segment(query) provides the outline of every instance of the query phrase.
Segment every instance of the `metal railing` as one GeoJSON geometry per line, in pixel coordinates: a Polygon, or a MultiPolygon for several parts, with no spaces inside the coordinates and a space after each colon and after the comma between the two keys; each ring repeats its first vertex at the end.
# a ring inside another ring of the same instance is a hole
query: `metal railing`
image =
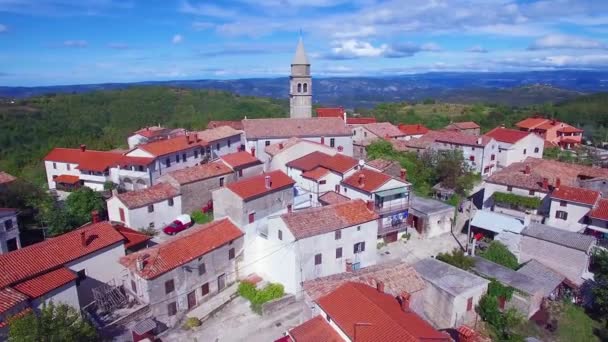
{"type": "Polygon", "coordinates": [[[377,214],[382,215],[388,213],[396,212],[405,210],[409,208],[409,201],[405,200],[401,202],[394,204],[385,204],[380,207],[376,204],[374,206],[374,210],[377,214]]]}

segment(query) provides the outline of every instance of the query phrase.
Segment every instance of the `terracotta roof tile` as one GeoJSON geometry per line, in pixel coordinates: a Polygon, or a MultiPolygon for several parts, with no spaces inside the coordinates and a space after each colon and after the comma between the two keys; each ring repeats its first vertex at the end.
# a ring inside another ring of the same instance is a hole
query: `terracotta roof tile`
{"type": "Polygon", "coordinates": [[[210,121],[207,126],[208,130],[210,128],[215,128],[223,126],[227,126],[231,127],[236,130],[243,130],[243,126],[242,121],[238,120],[239,121],[227,121],[218,120],[214,121],[210,121]]]}
{"type": "Polygon", "coordinates": [[[194,135],[183,135],[167,139],[155,141],[140,145],[136,148],[146,151],[156,157],[158,157],[176,152],[188,150],[197,147],[204,147],[209,146],[207,142],[201,139],[197,139],[194,135]]]}
{"type": "Polygon", "coordinates": [[[172,178],[176,181],[181,185],[187,184],[215,177],[232,173],[234,171],[229,167],[221,162],[213,162],[211,163],[207,163],[179,170],[172,171],[166,174],[168,177],[172,178]]]}
{"type": "Polygon", "coordinates": [[[391,176],[369,169],[363,169],[356,172],[347,178],[342,181],[342,183],[359,190],[362,190],[369,193],[373,192],[393,178],[391,176]]]}
{"type": "Polygon", "coordinates": [[[331,293],[319,299],[317,303],[331,318],[334,323],[352,340],[354,336],[355,324],[363,322],[371,324],[363,328],[357,329],[357,340],[375,342],[385,341],[416,342],[423,340],[429,340],[447,342],[452,340],[449,336],[438,331],[412,311],[403,312],[399,303],[392,295],[378,292],[375,288],[359,283],[348,282],[331,293]]]}
{"type": "Polygon", "coordinates": [[[589,212],[588,216],[594,218],[608,221],[608,199],[600,199],[594,208],[589,212]]]}
{"type": "Polygon", "coordinates": [[[137,134],[147,138],[157,137],[158,136],[164,135],[169,133],[170,129],[165,128],[160,126],[148,126],[150,127],[145,127],[134,132],[133,134],[137,134]]]}
{"type": "Polygon", "coordinates": [[[15,289],[31,298],[37,298],[75,280],[77,278],[73,271],[65,267],[61,267],[57,269],[20,283],[13,286],[15,289]]]}
{"type": "Polygon", "coordinates": [[[309,171],[306,171],[301,174],[302,177],[305,178],[317,181],[329,173],[329,170],[325,168],[321,167],[316,167],[316,168],[309,171]]]}
{"type": "Polygon", "coordinates": [[[12,252],[0,255],[0,287],[8,286],[49,271],[67,263],[123,241],[124,237],[107,221],[89,224],[73,231],[12,252]],[[81,240],[81,233],[84,233],[87,244],[83,246],[81,240]]]}
{"type": "Polygon", "coordinates": [[[384,283],[384,292],[396,297],[404,293],[414,294],[425,289],[425,283],[423,279],[411,265],[396,260],[384,263],[366,267],[352,272],[345,272],[328,276],[305,281],[303,283],[303,288],[312,300],[316,300],[330,293],[347,282],[354,282],[368,285],[375,288],[378,281],[384,283]]]}
{"type": "Polygon", "coordinates": [[[307,118],[303,119],[281,118],[270,118],[266,119],[247,119],[243,120],[244,130],[248,139],[275,138],[306,137],[311,137],[352,136],[352,132],[340,118],[307,118]]]}
{"type": "Polygon", "coordinates": [[[527,118],[515,124],[517,127],[525,129],[534,129],[536,128],[540,125],[545,123],[549,120],[548,119],[542,118],[536,118],[532,117],[534,118],[527,118]]]}
{"type": "Polygon", "coordinates": [[[139,208],[175,197],[181,193],[173,185],[166,183],[158,183],[148,188],[116,194],[116,196],[127,208],[132,209],[139,208]]]}
{"type": "Polygon", "coordinates": [[[138,166],[147,166],[153,163],[155,159],[154,158],[144,157],[136,157],[123,155],[119,160],[118,163],[122,166],[129,166],[133,165],[138,166]]]}
{"type": "Polygon", "coordinates": [[[15,181],[17,178],[5,172],[1,171],[0,172],[0,184],[6,184],[15,181]]]}
{"type": "Polygon", "coordinates": [[[449,127],[453,127],[459,129],[477,129],[481,127],[476,123],[472,121],[468,121],[466,122],[454,122],[447,126],[446,128],[449,127]]]}
{"type": "Polygon", "coordinates": [[[343,174],[352,169],[358,165],[358,160],[352,157],[342,154],[338,153],[323,160],[321,160],[320,166],[333,171],[343,174]]]}
{"type": "Polygon", "coordinates": [[[398,162],[395,161],[378,158],[370,161],[366,162],[366,165],[382,171],[386,170],[389,167],[398,162]]]}
{"type": "Polygon", "coordinates": [[[116,230],[125,237],[125,244],[124,246],[126,250],[133,247],[144,243],[152,239],[152,236],[147,235],[137,230],[122,226],[115,226],[116,230]]]}
{"type": "Polygon", "coordinates": [[[57,183],[70,184],[75,184],[80,182],[80,180],[79,176],[71,175],[63,175],[63,174],[53,178],[53,181],[57,183]]]}
{"type": "Polygon", "coordinates": [[[292,338],[294,342],[342,342],[344,341],[336,331],[320,316],[316,316],[289,331],[289,334],[292,338]]]}
{"type": "Polygon", "coordinates": [[[372,133],[381,138],[391,138],[404,136],[407,135],[398,128],[398,127],[388,122],[381,122],[377,123],[371,123],[363,125],[363,127],[372,133]]]}
{"type": "Polygon", "coordinates": [[[599,192],[587,189],[579,188],[577,187],[561,186],[552,192],[551,197],[555,199],[568,201],[580,203],[588,205],[594,205],[600,197],[601,195],[599,192]]]}
{"type": "Polygon", "coordinates": [[[344,114],[345,112],[343,108],[339,107],[335,108],[317,108],[315,109],[317,116],[317,117],[322,118],[320,117],[326,118],[331,117],[344,118],[344,114]]]}
{"type": "Polygon", "coordinates": [[[145,279],[153,279],[165,273],[189,262],[243,236],[243,232],[228,219],[224,218],[207,224],[193,227],[181,233],[175,238],[154,246],[128,255],[120,258],[120,263],[132,271],[138,274],[145,279]],[[143,270],[138,270],[136,264],[138,258],[142,258],[144,263],[143,270]]]}
{"type": "Polygon", "coordinates": [[[539,130],[547,130],[552,128],[558,126],[558,131],[566,133],[579,133],[584,131],[566,123],[556,120],[544,118],[532,117],[534,118],[527,118],[515,124],[521,129],[532,130],[538,129],[539,130]]]}
{"type": "Polygon", "coordinates": [[[11,288],[5,287],[7,288],[0,289],[0,314],[1,314],[22,303],[26,302],[29,298],[27,296],[11,288]]]}
{"type": "Polygon", "coordinates": [[[341,203],[297,211],[281,215],[281,218],[297,240],[334,231],[340,229],[361,224],[378,219],[378,215],[367,208],[366,203],[362,200],[358,199],[341,203]]]}
{"type": "Polygon", "coordinates": [[[449,143],[458,145],[477,146],[485,146],[489,144],[492,138],[487,136],[475,136],[463,133],[459,131],[454,131],[444,130],[435,136],[435,141],[440,142],[449,143]]]}
{"type": "Polygon", "coordinates": [[[80,148],[76,149],[68,148],[55,148],[49,152],[44,159],[46,161],[50,161],[77,164],[79,169],[82,170],[96,171],[101,172],[107,170],[109,167],[118,165],[122,157],[122,153],[116,152],[89,150],[82,151],[80,148]]]}
{"type": "Polygon", "coordinates": [[[292,137],[284,141],[277,143],[275,143],[265,147],[265,151],[268,155],[273,156],[301,142],[303,142],[314,143],[309,141],[295,137],[292,137]]]}
{"type": "Polygon", "coordinates": [[[294,168],[303,171],[309,171],[321,165],[323,161],[324,161],[332,156],[319,151],[315,151],[311,153],[297,159],[292,160],[286,164],[287,167],[294,168]]]}
{"type": "Polygon", "coordinates": [[[497,141],[506,143],[513,144],[522,139],[533,133],[518,130],[503,128],[505,127],[496,127],[490,131],[485,134],[487,136],[493,138],[497,141]]]}
{"type": "MultiPolygon", "coordinates": [[[[32,312],[32,310],[31,308],[27,308],[13,315],[9,317],[12,318],[19,318],[23,317],[28,314],[32,312]]],[[[4,328],[4,327],[8,326],[9,322],[10,321],[6,320],[2,322],[0,322],[0,328],[4,328]]]]}
{"type": "Polygon", "coordinates": [[[241,130],[237,130],[229,126],[220,126],[215,128],[210,128],[206,130],[197,132],[197,136],[204,141],[211,143],[223,139],[239,135],[243,133],[241,130]]]}
{"type": "Polygon", "coordinates": [[[361,125],[378,122],[377,121],[375,117],[374,117],[347,117],[346,122],[347,125],[361,125]]]}
{"type": "Polygon", "coordinates": [[[236,170],[255,165],[263,164],[260,160],[253,156],[249,153],[245,151],[239,151],[241,152],[231,153],[220,157],[227,165],[236,170]]]}
{"type": "Polygon", "coordinates": [[[320,198],[317,199],[324,205],[329,205],[341,203],[349,201],[351,199],[338,193],[334,191],[329,191],[318,197],[320,198]]]}
{"type": "Polygon", "coordinates": [[[559,127],[558,132],[569,133],[580,133],[584,132],[584,130],[565,124],[567,125],[562,128],[560,128],[559,127]]]}
{"type": "Polygon", "coordinates": [[[408,125],[404,124],[402,124],[398,126],[399,130],[400,130],[407,135],[417,135],[426,134],[429,130],[428,128],[423,125],[419,124],[412,124],[408,125]]]}
{"type": "Polygon", "coordinates": [[[227,185],[227,188],[246,201],[271,193],[292,187],[296,182],[280,170],[274,171],[247,178],[241,180],[227,185]],[[266,188],[265,179],[266,175],[270,177],[270,187],[266,188]]]}

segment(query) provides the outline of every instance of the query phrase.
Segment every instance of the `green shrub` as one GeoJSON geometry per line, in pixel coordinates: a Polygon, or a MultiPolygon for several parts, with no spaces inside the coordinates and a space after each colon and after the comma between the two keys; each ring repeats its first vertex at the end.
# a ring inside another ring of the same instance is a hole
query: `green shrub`
{"type": "Polygon", "coordinates": [[[377,245],[377,249],[380,249],[386,246],[387,245],[383,242],[378,242],[377,245]]]}
{"type": "Polygon", "coordinates": [[[192,220],[197,224],[202,224],[207,223],[213,221],[213,215],[204,213],[202,211],[198,210],[194,211],[191,215],[192,220]]]}
{"type": "Polygon", "coordinates": [[[158,230],[157,230],[154,228],[149,227],[147,228],[140,228],[139,231],[146,235],[150,236],[154,236],[158,234],[158,230]]]}
{"type": "Polygon", "coordinates": [[[263,304],[272,300],[280,298],[284,296],[284,289],[283,285],[276,283],[269,284],[261,290],[258,290],[253,284],[246,282],[242,282],[239,284],[238,291],[239,295],[249,300],[250,301],[252,310],[257,313],[261,313],[262,306],[263,304]]]}
{"type": "Polygon", "coordinates": [[[506,204],[512,207],[517,208],[538,209],[541,204],[541,200],[536,197],[532,197],[522,196],[511,193],[495,192],[493,196],[495,202],[501,204],[506,204]]]}
{"type": "Polygon", "coordinates": [[[256,286],[248,282],[241,282],[238,287],[238,294],[243,297],[250,301],[253,301],[256,295],[257,291],[256,286]]]}
{"type": "Polygon", "coordinates": [[[198,318],[194,317],[188,317],[185,322],[183,326],[184,329],[188,330],[198,327],[202,324],[200,320],[198,318]]]}
{"type": "Polygon", "coordinates": [[[463,250],[456,248],[450,253],[439,253],[436,257],[436,259],[442,261],[459,268],[466,270],[470,270],[475,264],[475,262],[473,258],[465,254],[463,250]]]}
{"type": "Polygon", "coordinates": [[[503,244],[497,241],[492,241],[489,246],[486,250],[479,253],[479,256],[498,264],[509,268],[515,270],[520,266],[515,255],[509,251],[507,247],[503,244]]]}

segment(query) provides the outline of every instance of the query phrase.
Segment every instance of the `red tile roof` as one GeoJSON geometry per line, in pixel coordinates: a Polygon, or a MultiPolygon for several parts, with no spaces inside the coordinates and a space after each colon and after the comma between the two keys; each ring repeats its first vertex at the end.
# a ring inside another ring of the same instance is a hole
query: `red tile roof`
{"type": "Polygon", "coordinates": [[[228,126],[233,128],[234,129],[239,130],[243,130],[243,126],[242,121],[238,120],[239,121],[225,121],[227,120],[221,121],[216,121],[218,120],[214,121],[210,121],[207,126],[207,128],[215,128],[223,126],[228,126]]]}
{"type": "Polygon", "coordinates": [[[339,107],[337,108],[319,108],[315,109],[316,113],[317,113],[317,117],[322,118],[320,117],[326,118],[331,117],[344,118],[344,114],[345,112],[343,108],[339,107]]]}
{"type": "Polygon", "coordinates": [[[243,120],[244,129],[247,139],[277,138],[304,137],[313,137],[352,136],[352,132],[340,118],[306,118],[302,119],[286,118],[269,118],[265,119],[247,119],[243,120]]]}
{"type": "Polygon", "coordinates": [[[121,226],[115,226],[116,230],[125,237],[125,243],[124,247],[127,249],[137,246],[146,242],[152,239],[152,236],[147,235],[141,232],[127,227],[121,226]]]}
{"type": "Polygon", "coordinates": [[[179,190],[172,185],[167,183],[159,183],[147,188],[133,191],[129,191],[115,195],[127,208],[132,209],[140,208],[152,204],[170,199],[180,195],[179,190]]]}
{"type": "Polygon", "coordinates": [[[243,151],[239,151],[241,152],[231,153],[220,157],[227,165],[236,170],[255,165],[263,164],[260,160],[253,156],[249,152],[243,151]]]}
{"type": "Polygon", "coordinates": [[[448,143],[457,145],[478,146],[485,146],[491,142],[492,138],[487,136],[476,136],[468,134],[463,133],[459,131],[442,130],[435,138],[435,141],[440,142],[448,143]]]}
{"type": "Polygon", "coordinates": [[[594,205],[601,196],[599,192],[587,189],[579,188],[577,187],[561,186],[554,190],[551,195],[552,198],[560,200],[564,200],[579,203],[589,205],[594,205]]]}
{"type": "Polygon", "coordinates": [[[179,170],[169,172],[166,176],[173,179],[181,185],[187,184],[199,181],[232,173],[232,169],[223,163],[221,162],[214,162],[212,163],[207,163],[179,170]]]}
{"type": "Polygon", "coordinates": [[[600,199],[597,203],[595,207],[590,211],[588,215],[589,217],[608,221],[608,199],[600,199]]]}
{"type": "Polygon", "coordinates": [[[286,166],[304,171],[310,171],[320,166],[326,169],[334,171],[343,174],[358,165],[358,161],[352,157],[341,154],[336,154],[332,156],[318,151],[316,151],[309,154],[289,162],[286,166]]]}
{"type": "Polygon", "coordinates": [[[399,130],[400,130],[407,135],[417,135],[426,134],[429,130],[428,128],[423,125],[417,124],[412,124],[408,125],[404,124],[402,124],[398,126],[399,130]]]}
{"type": "Polygon", "coordinates": [[[366,162],[365,164],[376,169],[383,171],[397,162],[392,160],[388,160],[379,158],[366,162]]]}
{"type": "Polygon", "coordinates": [[[137,148],[145,151],[156,157],[158,157],[176,152],[188,150],[197,147],[204,147],[209,146],[207,142],[201,139],[197,139],[194,135],[184,135],[167,139],[155,141],[140,145],[137,148]]]}
{"type": "Polygon", "coordinates": [[[584,132],[584,130],[568,125],[564,127],[559,129],[558,128],[558,132],[569,133],[580,133],[584,132]]]}
{"type": "Polygon", "coordinates": [[[517,127],[530,130],[530,129],[534,129],[538,127],[538,126],[547,122],[548,120],[544,118],[538,118],[532,117],[534,118],[527,118],[515,124],[517,127]]]}
{"type": "Polygon", "coordinates": [[[67,263],[123,241],[124,237],[107,221],[89,224],[73,231],[15,251],[0,255],[0,288],[14,284],[57,268],[67,263]],[[87,244],[83,246],[81,242],[81,233],[84,233],[87,244]]]}
{"type": "Polygon", "coordinates": [[[346,202],[351,200],[347,197],[337,193],[338,192],[333,191],[329,191],[318,197],[320,198],[317,199],[324,205],[329,205],[346,202]]]}
{"type": "Polygon", "coordinates": [[[314,143],[309,141],[295,137],[292,137],[284,141],[277,143],[275,143],[265,147],[265,151],[268,155],[273,156],[284,150],[285,150],[301,142],[314,143]]]}
{"type": "Polygon", "coordinates": [[[506,143],[513,144],[522,139],[533,133],[517,130],[509,129],[502,127],[496,127],[490,131],[485,134],[487,136],[493,138],[497,141],[506,143]]]}
{"type": "Polygon", "coordinates": [[[237,130],[229,126],[221,126],[214,128],[210,128],[206,130],[197,132],[198,137],[204,141],[210,143],[214,142],[218,140],[224,139],[242,134],[242,130],[237,130]]]}
{"type": "Polygon", "coordinates": [[[381,293],[374,288],[363,284],[348,282],[340,287],[330,294],[320,298],[316,303],[330,316],[332,320],[350,339],[354,339],[355,324],[364,322],[371,325],[357,328],[357,341],[398,341],[402,342],[435,341],[452,341],[449,336],[438,331],[412,311],[403,312],[399,303],[392,295],[381,293]]]}
{"type": "Polygon", "coordinates": [[[65,267],[62,267],[57,269],[20,283],[13,286],[15,289],[31,298],[37,298],[42,296],[49,292],[73,281],[78,277],[69,269],[65,267]]]}
{"type": "Polygon", "coordinates": [[[336,331],[336,330],[329,325],[321,316],[316,316],[311,319],[296,327],[289,331],[289,334],[294,342],[340,342],[344,341],[336,331]]]}
{"type": "Polygon", "coordinates": [[[372,117],[347,117],[346,122],[347,125],[362,125],[377,122],[376,118],[372,117]]]}
{"type": "Polygon", "coordinates": [[[584,132],[583,130],[575,127],[566,123],[552,119],[534,117],[532,118],[528,118],[516,123],[516,126],[521,129],[532,130],[538,129],[539,130],[547,130],[552,128],[558,126],[558,132],[571,133],[579,133],[584,132]]]}
{"type": "Polygon", "coordinates": [[[6,184],[15,181],[17,178],[5,172],[1,171],[0,172],[0,184],[6,184]]]}
{"type": "Polygon", "coordinates": [[[466,122],[454,122],[447,126],[448,127],[452,126],[458,129],[477,129],[481,127],[476,123],[472,121],[468,121],[466,122]]]}
{"type": "Polygon", "coordinates": [[[319,151],[315,151],[311,153],[297,159],[292,160],[286,164],[287,167],[294,168],[303,171],[309,171],[321,165],[323,161],[324,161],[332,156],[319,151]]]}
{"type": "Polygon", "coordinates": [[[71,175],[63,175],[63,174],[53,178],[53,181],[57,183],[70,184],[74,184],[79,183],[80,179],[79,176],[71,175]]]}
{"type": "Polygon", "coordinates": [[[19,304],[27,301],[28,300],[27,296],[11,288],[6,288],[0,289],[0,314],[4,313],[19,304]]]}
{"type": "Polygon", "coordinates": [[[383,173],[378,172],[370,169],[363,169],[356,172],[341,182],[353,188],[367,192],[373,192],[393,178],[383,173]]]}
{"type": "Polygon", "coordinates": [[[66,148],[55,148],[49,152],[44,159],[46,161],[50,161],[77,164],[79,169],[82,170],[96,171],[101,172],[107,170],[109,167],[118,165],[122,157],[122,153],[116,152],[88,150],[82,151],[79,147],[78,149],[66,148]]]}
{"type": "Polygon", "coordinates": [[[326,159],[321,161],[320,166],[333,171],[343,174],[352,169],[358,165],[358,160],[352,157],[342,154],[338,153],[326,159]]]}
{"type": "Polygon", "coordinates": [[[159,126],[148,126],[150,127],[145,127],[134,132],[133,134],[137,134],[147,138],[150,138],[166,134],[170,131],[169,129],[159,126]]]}
{"type": "Polygon", "coordinates": [[[227,185],[227,188],[246,201],[271,193],[288,188],[291,188],[296,182],[283,172],[279,170],[274,171],[243,179],[237,182],[233,183],[227,185]],[[266,175],[270,177],[270,187],[266,188],[265,179],[266,175]]]}
{"type": "Polygon", "coordinates": [[[391,138],[404,136],[407,135],[398,128],[398,127],[388,122],[381,122],[377,123],[371,123],[363,125],[363,127],[372,133],[381,138],[391,138]]]}
{"type": "Polygon", "coordinates": [[[361,224],[378,219],[378,215],[374,212],[368,209],[365,202],[360,199],[330,205],[302,210],[281,215],[281,218],[297,240],[331,232],[336,230],[361,224]]]}
{"type": "Polygon", "coordinates": [[[317,181],[329,173],[329,170],[325,168],[321,167],[316,167],[315,169],[308,171],[303,172],[301,175],[304,178],[310,179],[316,181],[317,181]]]}
{"type": "MultiPolygon", "coordinates": [[[[26,315],[32,312],[32,310],[31,308],[27,308],[9,317],[12,319],[24,317],[26,315]]],[[[4,327],[8,326],[9,322],[10,321],[6,320],[2,322],[0,322],[0,328],[4,328],[4,327]]]]}
{"type": "Polygon", "coordinates": [[[181,233],[177,237],[152,247],[128,255],[120,258],[121,264],[145,279],[153,279],[212,251],[230,242],[243,236],[245,234],[227,218],[225,218],[207,224],[193,227],[181,233]],[[142,270],[137,270],[137,259],[142,257],[144,265],[142,270]]]}

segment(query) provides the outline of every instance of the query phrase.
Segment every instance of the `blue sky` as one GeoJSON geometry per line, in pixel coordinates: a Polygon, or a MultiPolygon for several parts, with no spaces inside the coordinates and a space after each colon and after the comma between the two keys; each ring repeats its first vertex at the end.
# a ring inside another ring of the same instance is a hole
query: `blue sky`
{"type": "Polygon", "coordinates": [[[356,0],[177,0],[0,0],[0,85],[19,86],[182,79],[265,77],[286,76],[301,29],[312,64],[313,75],[317,77],[366,75],[375,76],[440,71],[503,71],[569,69],[608,69],[608,0],[511,1],[507,0],[410,0],[406,1],[356,0]]]}

